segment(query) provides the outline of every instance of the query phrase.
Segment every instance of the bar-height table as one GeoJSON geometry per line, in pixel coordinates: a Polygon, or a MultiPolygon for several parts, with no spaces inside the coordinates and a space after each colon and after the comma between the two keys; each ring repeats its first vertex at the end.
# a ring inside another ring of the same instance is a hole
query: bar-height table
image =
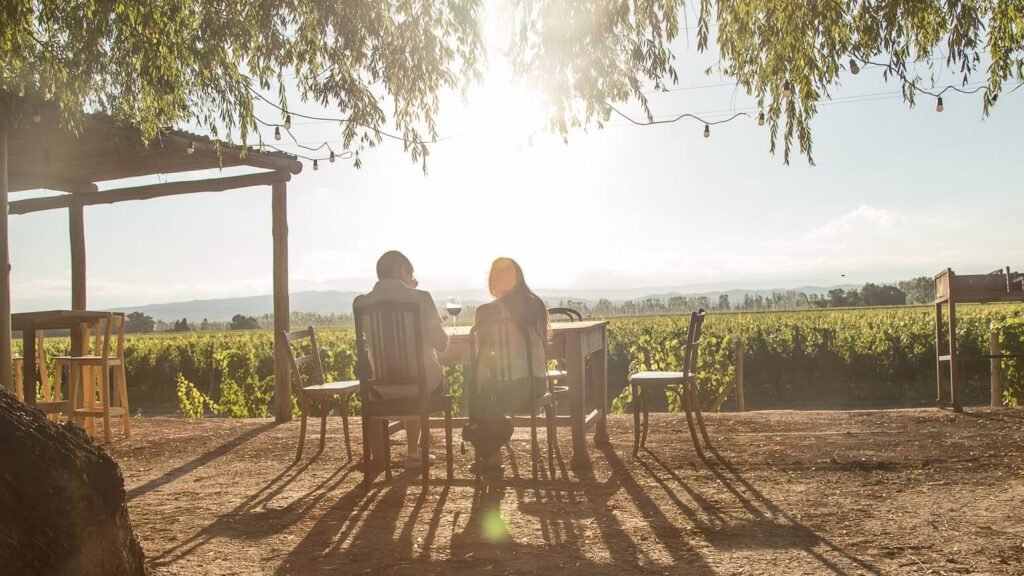
{"type": "MultiPolygon", "coordinates": [[[[76,333],[82,326],[95,323],[109,316],[109,312],[89,311],[54,310],[18,313],[11,315],[12,331],[22,331],[24,366],[24,402],[30,406],[36,406],[36,383],[38,378],[36,364],[36,333],[41,330],[50,330],[67,329],[71,331],[72,342],[80,348],[81,344],[76,333]]],[[[58,402],[47,402],[39,407],[46,413],[62,412],[70,413],[69,400],[58,402]]],[[[82,350],[73,350],[72,355],[81,354],[82,350]]]]}
{"type": "MultiPolygon", "coordinates": [[[[589,463],[586,448],[586,430],[595,427],[594,443],[606,443],[608,439],[606,427],[607,399],[607,321],[574,322],[552,323],[552,340],[546,347],[547,359],[563,359],[566,365],[568,392],[570,399],[570,416],[555,418],[559,426],[570,425],[572,430],[573,450],[572,462],[574,466],[589,463]],[[590,374],[593,386],[594,409],[587,413],[586,360],[590,357],[590,374]]],[[[459,326],[446,329],[451,339],[446,351],[438,356],[443,364],[469,363],[470,358],[470,326],[459,326]]]]}

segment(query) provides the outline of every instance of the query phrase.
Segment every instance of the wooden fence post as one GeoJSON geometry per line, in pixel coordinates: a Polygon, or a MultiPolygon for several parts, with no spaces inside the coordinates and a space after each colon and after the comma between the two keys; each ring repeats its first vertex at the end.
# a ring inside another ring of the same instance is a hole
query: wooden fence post
{"type": "Polygon", "coordinates": [[[1003,387],[1001,361],[1001,347],[999,341],[999,331],[993,330],[989,336],[989,344],[991,379],[991,407],[1001,407],[1002,403],[1003,387]]]}
{"type": "Polygon", "coordinates": [[[736,346],[736,399],[738,412],[745,412],[744,381],[744,372],[743,368],[744,360],[744,350],[742,342],[738,342],[736,346]]]}

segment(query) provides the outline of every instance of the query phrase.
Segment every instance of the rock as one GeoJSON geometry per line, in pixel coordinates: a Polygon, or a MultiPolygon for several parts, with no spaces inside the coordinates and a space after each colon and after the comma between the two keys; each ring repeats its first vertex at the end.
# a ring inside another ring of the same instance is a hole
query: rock
{"type": "Polygon", "coordinates": [[[143,551],[133,531],[128,512],[123,478],[118,464],[77,426],[50,422],[41,412],[18,401],[10,391],[0,388],[0,501],[0,574],[110,576],[144,576],[146,572],[143,551]]]}

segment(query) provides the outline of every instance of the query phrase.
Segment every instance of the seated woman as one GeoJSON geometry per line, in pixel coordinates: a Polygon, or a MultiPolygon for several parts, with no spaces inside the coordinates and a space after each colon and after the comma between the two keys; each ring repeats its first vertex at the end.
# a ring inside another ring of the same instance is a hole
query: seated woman
{"type": "Polygon", "coordinates": [[[493,262],[489,276],[489,291],[496,299],[477,308],[475,318],[479,349],[474,377],[477,388],[471,396],[469,434],[464,431],[464,438],[473,444],[478,458],[482,463],[483,470],[473,469],[477,473],[501,472],[500,448],[512,435],[512,425],[505,415],[530,408],[531,385],[538,396],[544,394],[546,367],[544,345],[550,328],[545,304],[526,284],[521,267],[512,258],[500,257],[493,262]],[[498,354],[494,350],[498,339],[487,337],[486,332],[503,324],[499,321],[505,321],[504,326],[513,326],[499,343],[503,348],[498,354]],[[496,358],[502,358],[502,366],[495,366],[496,358]]]}

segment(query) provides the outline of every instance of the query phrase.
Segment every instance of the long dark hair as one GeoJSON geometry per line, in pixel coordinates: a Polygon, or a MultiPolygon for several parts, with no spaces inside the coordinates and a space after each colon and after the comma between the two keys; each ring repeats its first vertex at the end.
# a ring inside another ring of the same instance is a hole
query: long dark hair
{"type": "Polygon", "coordinates": [[[524,326],[536,327],[539,336],[546,339],[549,326],[546,304],[528,287],[521,266],[513,259],[506,257],[499,257],[492,263],[488,282],[489,290],[493,296],[497,297],[496,286],[500,280],[507,280],[508,275],[512,275],[512,286],[510,291],[503,295],[499,299],[513,319],[524,326]]]}

